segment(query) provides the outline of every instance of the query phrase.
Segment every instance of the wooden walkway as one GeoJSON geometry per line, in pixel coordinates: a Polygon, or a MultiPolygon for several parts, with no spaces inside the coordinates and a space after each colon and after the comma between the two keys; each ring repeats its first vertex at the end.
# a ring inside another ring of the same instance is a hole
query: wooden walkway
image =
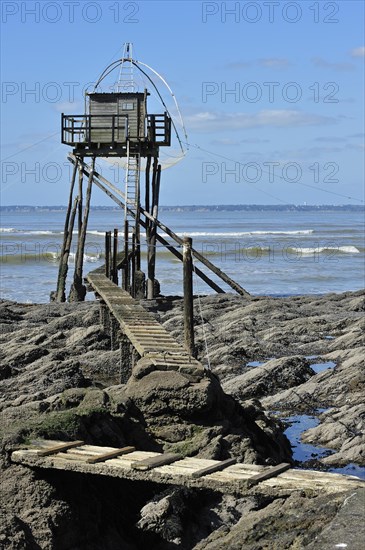
{"type": "Polygon", "coordinates": [[[162,364],[171,369],[187,366],[204,370],[202,364],[188,354],[184,347],[175,340],[167,330],[163,328],[150,312],[146,311],[130,294],[119,287],[103,274],[95,270],[86,276],[86,280],[92,287],[94,291],[104,301],[108,308],[119,324],[123,333],[127,336],[133,346],[141,357],[148,357],[153,364],[162,364]]]}
{"type": "Polygon", "coordinates": [[[289,492],[297,490],[307,490],[331,492],[341,492],[365,486],[365,482],[356,477],[306,470],[291,469],[288,463],[273,467],[236,463],[234,459],[220,461],[188,457],[184,458],[172,453],[163,454],[154,452],[139,451],[130,446],[120,449],[87,445],[80,441],[65,443],[66,442],[45,440],[46,441],[34,441],[30,449],[13,451],[12,462],[32,467],[61,470],[119,478],[136,481],[147,481],[162,484],[211,489],[219,492],[244,494],[254,485],[258,485],[259,491],[272,493],[289,492]]]}
{"type": "MultiPolygon", "coordinates": [[[[162,484],[210,489],[225,493],[245,494],[254,485],[258,485],[261,492],[279,494],[299,490],[335,492],[344,491],[364,486],[365,482],[354,476],[347,476],[308,470],[292,469],[287,463],[272,467],[237,463],[234,459],[223,461],[200,459],[193,457],[184,457],[171,453],[164,454],[137,450],[132,447],[120,449],[87,445],[82,442],[72,442],[68,444],[58,441],[37,441],[31,448],[12,452],[12,461],[27,466],[39,468],[54,469],[107,476],[136,481],[147,481],[162,484]]],[[[197,369],[201,372],[204,370],[202,364],[192,357],[151,314],[146,310],[129,294],[104,275],[103,269],[99,268],[86,276],[87,281],[95,293],[104,303],[119,325],[121,330],[141,357],[166,370],[197,369]]]]}

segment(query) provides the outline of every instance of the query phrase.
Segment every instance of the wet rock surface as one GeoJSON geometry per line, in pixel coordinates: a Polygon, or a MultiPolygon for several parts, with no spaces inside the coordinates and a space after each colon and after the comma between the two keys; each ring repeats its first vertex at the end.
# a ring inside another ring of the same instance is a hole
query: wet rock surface
{"type": "MultiPolygon", "coordinates": [[[[365,378],[365,319],[364,291],[350,293],[281,298],[256,297],[250,302],[233,295],[210,296],[200,299],[201,308],[196,304],[195,315],[198,353],[201,361],[207,363],[206,346],[209,351],[209,361],[213,372],[218,375],[226,392],[232,394],[244,405],[247,399],[259,399],[267,414],[271,411],[278,411],[282,417],[301,414],[319,414],[320,425],[303,434],[303,441],[331,449],[336,452],[322,459],[321,463],[341,466],[353,462],[365,466],[364,446],[365,416],[363,401],[365,378]],[[333,360],[335,367],[316,374],[311,368],[311,363],[321,363],[333,360]],[[257,368],[246,365],[253,361],[261,363],[257,368]]],[[[180,310],[182,306],[177,302],[175,307],[165,313],[162,318],[166,328],[172,328],[176,338],[181,337],[182,330],[180,310]]]]}
{"type": "MultiPolygon", "coordinates": [[[[364,389],[363,294],[359,292],[337,295],[246,299],[231,295],[202,297],[195,309],[197,356],[210,372],[188,369],[182,372],[161,370],[144,358],[137,363],[127,384],[121,384],[122,361],[120,350],[111,350],[110,337],[100,328],[98,304],[92,303],[28,305],[4,301],[0,303],[1,352],[0,393],[2,464],[0,481],[2,506],[0,544],[7,548],[111,548],[206,548],[283,549],[312,548],[318,540],[324,550],[333,548],[328,534],[349,495],[285,494],[264,499],[260,494],[229,496],[183,488],[167,490],[152,484],[103,479],[93,479],[89,476],[51,471],[36,471],[12,464],[9,459],[11,450],[35,437],[62,439],[82,439],[88,443],[113,446],[134,445],[142,450],[169,451],[205,458],[224,459],[234,455],[241,462],[271,464],[291,460],[290,446],[283,433],[283,426],[269,411],[277,411],[282,415],[310,413],[322,408],[319,425],[303,434],[303,440],[332,449],[332,454],[320,459],[323,465],[364,464],[364,389]],[[311,367],[311,362],[334,361],[336,367],[316,374],[311,367]],[[262,362],[257,368],[246,364],[253,361],[262,362]]],[[[155,316],[181,342],[182,330],[182,300],[160,299],[153,306],[155,316]]],[[[349,506],[359,507],[359,497],[348,500],[349,506]]],[[[349,548],[358,549],[356,535],[349,548]]]]}
{"type": "Polygon", "coordinates": [[[250,398],[261,398],[265,396],[275,394],[282,390],[300,385],[308,380],[315,374],[306,359],[299,357],[285,357],[278,359],[272,359],[264,363],[264,365],[249,369],[248,371],[236,377],[230,378],[227,382],[223,383],[223,387],[226,392],[234,396],[242,402],[250,398]]]}

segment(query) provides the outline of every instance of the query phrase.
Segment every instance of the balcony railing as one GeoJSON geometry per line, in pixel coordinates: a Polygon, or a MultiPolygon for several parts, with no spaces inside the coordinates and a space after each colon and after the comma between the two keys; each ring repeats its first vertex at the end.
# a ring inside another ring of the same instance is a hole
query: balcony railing
{"type": "Polygon", "coordinates": [[[128,115],[68,115],[62,114],[62,136],[61,141],[65,144],[75,146],[79,144],[87,145],[100,144],[110,145],[124,143],[129,139],[137,142],[141,140],[149,143],[154,146],[170,146],[171,142],[171,118],[165,113],[163,114],[148,114],[146,118],[147,128],[147,134],[138,137],[129,135],[128,128],[128,115]]]}
{"type": "Polygon", "coordinates": [[[128,115],[66,115],[62,114],[62,143],[70,145],[100,143],[105,143],[109,144],[126,142],[127,138],[128,119],[128,115]]]}
{"type": "Polygon", "coordinates": [[[148,140],[157,145],[164,146],[170,146],[171,142],[171,118],[165,113],[163,114],[147,114],[147,132],[148,140]]]}

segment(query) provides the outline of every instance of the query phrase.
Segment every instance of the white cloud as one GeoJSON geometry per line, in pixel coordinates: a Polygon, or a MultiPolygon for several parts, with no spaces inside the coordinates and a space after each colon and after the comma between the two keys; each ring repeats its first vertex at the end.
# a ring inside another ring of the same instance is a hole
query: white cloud
{"type": "Polygon", "coordinates": [[[349,135],[348,137],[353,138],[359,138],[361,139],[365,137],[365,133],[363,132],[359,133],[357,133],[349,135]]]}
{"type": "Polygon", "coordinates": [[[228,138],[224,138],[220,139],[216,139],[211,141],[212,146],[213,145],[222,146],[235,146],[240,145],[241,141],[240,139],[236,140],[228,138]]]}
{"type": "Polygon", "coordinates": [[[66,102],[60,102],[55,104],[54,107],[57,112],[68,114],[70,113],[73,114],[83,114],[84,110],[84,107],[81,102],[77,101],[73,102],[64,101],[66,102]]]}
{"type": "Polygon", "coordinates": [[[352,49],[350,53],[352,57],[365,57],[365,46],[360,46],[362,47],[359,47],[352,49]]]}
{"type": "Polygon", "coordinates": [[[242,61],[232,62],[227,65],[227,68],[235,70],[245,69],[252,66],[258,66],[266,68],[283,69],[287,68],[287,67],[291,66],[291,62],[286,58],[278,58],[272,57],[274,58],[262,58],[254,60],[248,61],[242,61]]]}
{"type": "Polygon", "coordinates": [[[239,61],[237,62],[232,62],[226,65],[228,69],[238,70],[245,69],[251,66],[252,64],[251,62],[239,61]]]}
{"type": "Polygon", "coordinates": [[[329,136],[325,136],[323,137],[319,137],[315,138],[315,141],[321,142],[336,143],[341,143],[346,142],[346,139],[342,137],[329,136]]]}
{"type": "Polygon", "coordinates": [[[352,63],[344,62],[331,62],[324,59],[320,57],[316,57],[311,60],[314,65],[319,68],[330,69],[341,72],[346,72],[351,71],[354,69],[354,65],[352,63]]]}
{"type": "Polygon", "coordinates": [[[186,124],[189,130],[194,130],[198,132],[205,133],[220,131],[232,131],[250,128],[269,127],[296,127],[320,125],[326,125],[335,123],[335,119],[330,117],[293,110],[263,110],[254,114],[240,113],[227,113],[216,111],[208,111],[200,112],[185,117],[186,124]]]}
{"type": "Polygon", "coordinates": [[[256,144],[269,143],[270,141],[269,139],[253,138],[249,139],[245,139],[241,140],[241,143],[250,144],[256,144]]]}
{"type": "Polygon", "coordinates": [[[344,147],[319,147],[303,147],[299,149],[279,149],[268,152],[267,156],[270,161],[275,161],[284,164],[287,162],[300,162],[302,161],[312,163],[316,160],[323,158],[327,161],[336,161],[340,153],[344,151],[344,147]]]}
{"type": "Polygon", "coordinates": [[[365,151],[365,144],[363,143],[359,144],[349,144],[348,143],[347,148],[351,150],[361,151],[361,152],[365,151]]]}
{"type": "Polygon", "coordinates": [[[275,68],[279,69],[286,68],[291,65],[290,64],[289,60],[284,58],[264,58],[258,60],[258,64],[263,67],[270,68],[275,68]]]}

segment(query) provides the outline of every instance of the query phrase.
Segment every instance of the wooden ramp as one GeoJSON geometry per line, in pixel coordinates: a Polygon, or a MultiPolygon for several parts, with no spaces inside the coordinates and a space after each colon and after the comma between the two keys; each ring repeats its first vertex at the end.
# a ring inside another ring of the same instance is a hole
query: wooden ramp
{"type": "Polygon", "coordinates": [[[94,271],[86,275],[86,280],[92,287],[94,291],[106,304],[110,312],[120,325],[122,331],[128,338],[141,357],[148,357],[152,363],[163,364],[170,368],[188,366],[203,369],[202,364],[188,354],[184,347],[175,340],[167,330],[163,328],[150,312],[146,311],[130,294],[119,287],[100,272],[94,271]]]}
{"type": "Polygon", "coordinates": [[[161,484],[210,489],[225,493],[245,493],[254,485],[259,485],[260,491],[278,494],[299,490],[307,490],[333,492],[347,491],[365,486],[365,482],[356,477],[306,470],[291,469],[287,463],[272,467],[237,463],[232,459],[221,461],[202,459],[191,457],[184,458],[172,453],[160,453],[135,450],[132,446],[120,449],[87,445],[80,441],[66,443],[61,441],[34,441],[30,449],[13,451],[11,458],[12,462],[35,468],[53,469],[106,476],[136,481],[146,481],[161,484]]]}

